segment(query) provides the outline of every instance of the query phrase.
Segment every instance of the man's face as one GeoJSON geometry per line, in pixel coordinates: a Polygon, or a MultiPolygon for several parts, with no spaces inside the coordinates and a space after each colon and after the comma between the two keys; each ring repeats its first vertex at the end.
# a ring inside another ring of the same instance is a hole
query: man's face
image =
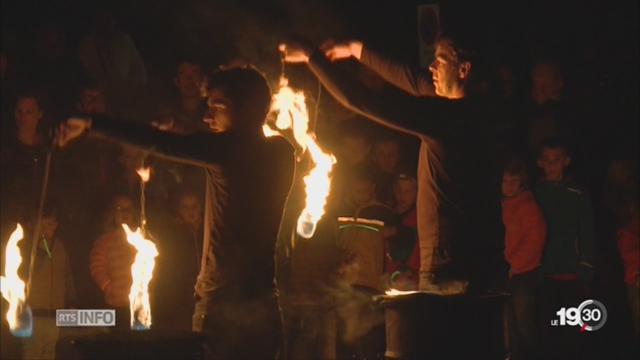
{"type": "Polygon", "coordinates": [[[201,216],[201,207],[199,199],[197,197],[190,195],[184,196],[180,199],[178,207],[178,215],[181,220],[188,224],[193,225],[199,225],[201,216]]]}
{"type": "Polygon", "coordinates": [[[378,168],[382,171],[388,173],[393,173],[396,169],[399,160],[400,154],[398,144],[393,141],[384,141],[376,144],[374,148],[374,159],[378,168]]]}
{"type": "Polygon", "coordinates": [[[353,165],[363,163],[366,161],[370,151],[370,146],[364,138],[347,136],[342,139],[341,144],[341,156],[344,161],[349,164],[353,165]]]}
{"type": "Polygon", "coordinates": [[[85,114],[91,115],[98,114],[106,114],[106,100],[101,90],[88,88],[82,91],[79,107],[81,112],[85,114]]]}
{"type": "Polygon", "coordinates": [[[570,158],[564,149],[560,148],[544,148],[541,152],[540,156],[537,162],[539,167],[544,171],[545,180],[554,182],[561,181],[564,176],[564,172],[570,163],[570,158]]]}
{"type": "Polygon", "coordinates": [[[502,183],[501,187],[502,191],[502,195],[507,198],[513,197],[519,194],[522,190],[522,180],[521,176],[508,174],[504,173],[502,179],[502,183]]]}
{"type": "Polygon", "coordinates": [[[463,88],[463,82],[466,78],[469,70],[459,63],[450,47],[444,44],[438,44],[435,53],[435,59],[428,68],[431,73],[436,95],[448,98],[459,98],[463,88]]]}
{"type": "Polygon", "coordinates": [[[234,121],[232,102],[229,98],[225,96],[224,92],[218,89],[209,90],[207,102],[208,109],[203,120],[208,125],[212,132],[216,133],[220,133],[228,131],[232,128],[234,121]]]}
{"type": "Polygon", "coordinates": [[[191,98],[200,96],[200,91],[203,78],[202,68],[198,65],[187,62],[182,62],[178,67],[176,76],[173,83],[175,84],[182,97],[186,97],[191,98]]]}
{"type": "Polygon", "coordinates": [[[416,202],[417,192],[417,184],[415,180],[411,179],[407,179],[405,180],[398,180],[394,188],[394,195],[397,207],[403,209],[407,209],[412,206],[416,202]]]}
{"type": "Polygon", "coordinates": [[[16,124],[19,130],[26,130],[35,131],[39,122],[42,118],[43,114],[35,98],[26,98],[21,98],[18,102],[16,106],[15,112],[15,116],[16,124]]]}

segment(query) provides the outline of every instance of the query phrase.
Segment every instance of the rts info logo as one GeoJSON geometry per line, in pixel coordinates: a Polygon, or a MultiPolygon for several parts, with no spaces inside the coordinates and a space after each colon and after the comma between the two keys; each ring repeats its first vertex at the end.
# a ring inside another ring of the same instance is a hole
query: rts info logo
{"type": "Polygon", "coordinates": [[[584,301],[577,307],[561,308],[556,313],[560,319],[551,320],[551,326],[579,326],[581,332],[590,331],[595,331],[603,327],[607,319],[607,311],[604,305],[600,301],[589,299],[584,301]]]}

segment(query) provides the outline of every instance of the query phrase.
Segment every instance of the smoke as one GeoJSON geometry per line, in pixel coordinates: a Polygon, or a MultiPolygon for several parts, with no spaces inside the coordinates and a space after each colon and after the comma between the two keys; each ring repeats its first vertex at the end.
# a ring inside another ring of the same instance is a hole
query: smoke
{"type": "Polygon", "coordinates": [[[370,335],[379,327],[384,327],[384,311],[375,304],[373,300],[374,292],[370,290],[352,286],[344,282],[340,282],[334,287],[327,290],[330,296],[334,299],[338,325],[340,330],[341,339],[345,344],[350,345],[356,344],[365,337],[370,335]]]}

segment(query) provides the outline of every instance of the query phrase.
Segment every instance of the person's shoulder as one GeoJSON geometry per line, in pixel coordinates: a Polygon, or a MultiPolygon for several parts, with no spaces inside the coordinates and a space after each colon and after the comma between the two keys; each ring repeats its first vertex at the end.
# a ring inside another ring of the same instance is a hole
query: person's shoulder
{"type": "Polygon", "coordinates": [[[585,188],[581,185],[573,181],[570,181],[564,184],[564,188],[569,192],[573,193],[577,195],[587,195],[587,192],[585,188]]]}
{"type": "Polygon", "coordinates": [[[359,211],[359,217],[368,218],[370,219],[381,220],[385,222],[391,221],[395,216],[395,214],[392,209],[385,205],[381,203],[376,202],[363,206],[359,211]]]}
{"type": "Polygon", "coordinates": [[[267,146],[277,152],[280,153],[293,155],[294,151],[293,147],[284,137],[278,136],[273,136],[271,137],[267,137],[264,141],[267,146]]]}
{"type": "Polygon", "coordinates": [[[521,199],[520,204],[523,209],[527,212],[536,211],[540,210],[540,207],[534,195],[531,191],[527,190],[520,195],[521,199]]]}

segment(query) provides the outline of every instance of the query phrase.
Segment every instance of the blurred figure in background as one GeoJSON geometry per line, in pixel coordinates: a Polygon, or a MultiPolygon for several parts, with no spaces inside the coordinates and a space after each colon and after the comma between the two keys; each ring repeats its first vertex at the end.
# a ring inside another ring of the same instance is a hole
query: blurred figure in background
{"type": "Polygon", "coordinates": [[[175,205],[173,209],[174,217],[171,221],[152,231],[158,239],[158,247],[159,255],[156,265],[156,276],[154,280],[155,294],[154,309],[154,327],[189,331],[192,327],[192,317],[194,312],[195,302],[194,289],[202,257],[203,237],[203,209],[199,194],[183,188],[176,196],[175,205]]]}
{"type": "Polygon", "coordinates": [[[505,167],[502,178],[502,216],[505,227],[505,257],[510,266],[509,273],[508,288],[511,296],[507,305],[507,329],[508,349],[512,360],[525,359],[537,359],[539,355],[536,321],[537,297],[539,277],[539,268],[546,238],[546,224],[542,211],[531,193],[527,188],[527,178],[526,165],[518,159],[513,159],[505,167]]]}
{"type": "MultiPolygon", "coordinates": [[[[33,336],[23,342],[23,359],[54,359],[57,342],[61,331],[56,325],[56,309],[62,309],[74,307],[76,303],[76,293],[69,258],[68,245],[62,237],[62,232],[59,227],[59,221],[58,208],[54,205],[48,205],[43,211],[41,223],[41,232],[38,244],[29,298],[29,304],[32,308],[33,318],[33,336]]],[[[24,260],[30,258],[31,244],[23,245],[23,268],[28,266],[29,262],[24,260]]],[[[29,235],[29,230],[25,233],[29,235]]]]}
{"type": "Polygon", "coordinates": [[[541,264],[541,271],[543,276],[542,313],[538,319],[545,319],[541,324],[543,331],[542,343],[545,347],[544,358],[561,359],[579,357],[581,342],[580,333],[570,328],[548,326],[547,319],[553,318],[560,307],[578,304],[590,293],[593,278],[596,242],[594,216],[590,196],[568,179],[566,172],[571,160],[567,145],[557,138],[544,140],[541,146],[537,163],[544,173],[544,178],[534,188],[533,192],[543,212],[547,226],[547,237],[541,264]]]}
{"type": "Polygon", "coordinates": [[[418,240],[417,235],[416,201],[417,197],[417,181],[414,175],[403,173],[395,177],[393,184],[394,196],[394,211],[397,217],[395,235],[391,236],[386,242],[386,272],[389,277],[389,287],[401,290],[416,290],[418,286],[418,279],[420,264],[420,257],[418,240]]]}
{"type": "Polygon", "coordinates": [[[131,266],[134,260],[135,250],[127,241],[122,224],[126,224],[133,229],[136,223],[135,209],[133,201],[128,195],[118,194],[113,197],[105,210],[101,235],[95,240],[90,256],[90,272],[93,279],[102,292],[107,306],[116,309],[116,326],[121,329],[126,329],[130,327],[129,293],[132,281],[131,276],[131,266]]]}
{"type": "Polygon", "coordinates": [[[393,184],[398,171],[398,167],[402,159],[401,154],[401,148],[397,139],[390,135],[387,135],[374,142],[372,149],[372,158],[374,167],[376,171],[376,196],[378,200],[390,206],[394,203],[394,195],[393,184]]]}
{"type": "Polygon", "coordinates": [[[47,146],[45,108],[44,94],[33,91],[18,95],[14,113],[16,131],[8,141],[2,143],[1,160],[1,167],[4,174],[11,175],[2,177],[0,189],[1,195],[1,216],[4,224],[16,223],[20,218],[32,213],[33,209],[37,208],[42,183],[47,146]]]}
{"type": "Polygon", "coordinates": [[[117,30],[113,12],[102,5],[96,9],[92,23],[93,27],[87,35],[80,42],[78,52],[79,59],[85,74],[98,83],[105,92],[107,100],[112,110],[113,114],[130,118],[136,118],[141,106],[140,100],[144,94],[147,78],[145,65],[131,37],[127,34],[117,30]]]}

